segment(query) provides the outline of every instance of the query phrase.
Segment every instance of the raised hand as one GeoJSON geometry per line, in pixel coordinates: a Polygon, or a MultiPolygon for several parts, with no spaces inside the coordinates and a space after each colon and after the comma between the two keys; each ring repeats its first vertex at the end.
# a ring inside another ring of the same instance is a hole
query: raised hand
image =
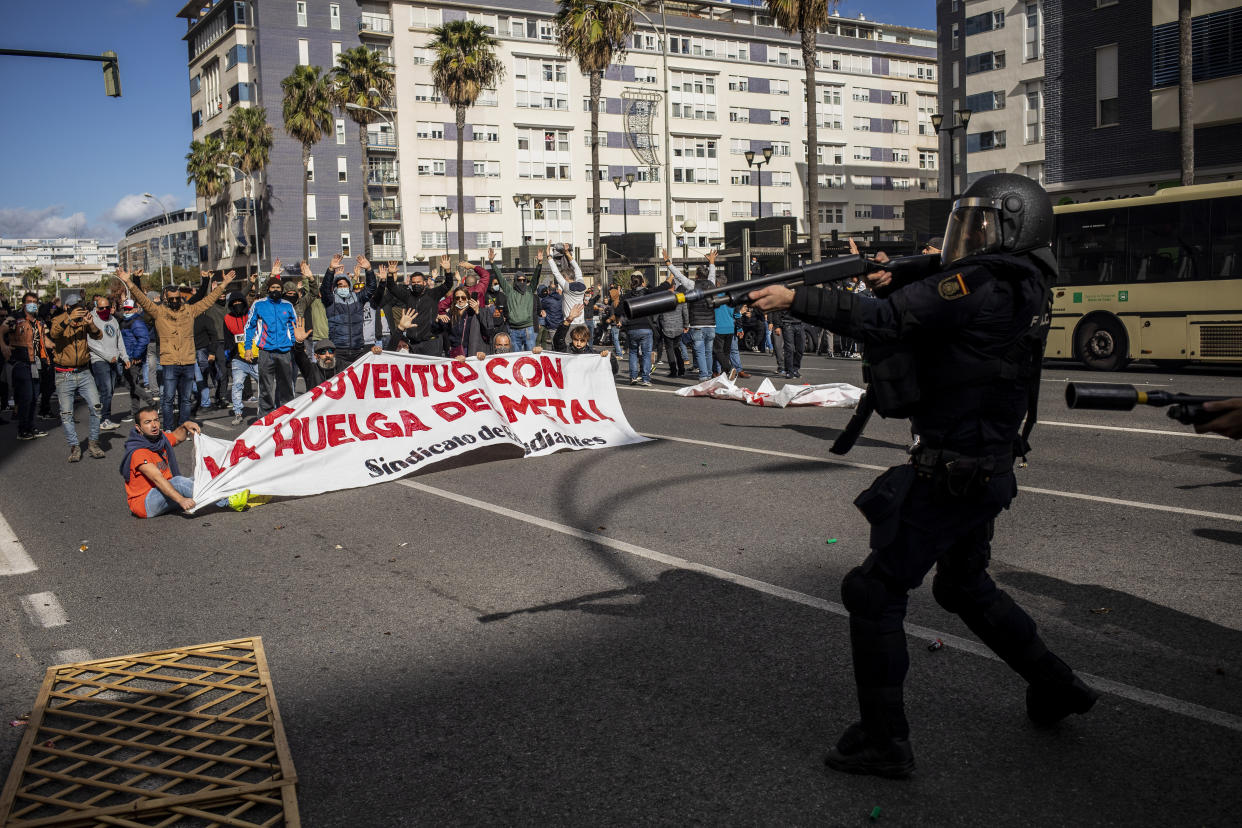
{"type": "Polygon", "coordinates": [[[355,260],[360,267],[364,270],[368,270],[372,267],[369,261],[363,254],[358,254],[355,258],[355,260]]]}
{"type": "Polygon", "coordinates": [[[306,279],[312,278],[313,274],[307,261],[302,260],[299,264],[299,273],[306,279]]]}
{"type": "Polygon", "coordinates": [[[567,260],[568,261],[572,262],[574,258],[571,248],[567,244],[564,251],[564,254],[567,260]]]}
{"type": "Polygon", "coordinates": [[[224,276],[224,282],[226,285],[232,283],[236,278],[236,274],[235,270],[229,270],[224,276]]]}
{"type": "Polygon", "coordinates": [[[479,307],[479,303],[477,299],[472,298],[468,300],[468,306],[471,311],[477,314],[479,307]]]}
{"type": "Polygon", "coordinates": [[[450,259],[447,253],[440,257],[439,261],[441,270],[447,272],[449,268],[450,264],[450,259]]]}
{"type": "Polygon", "coordinates": [[[355,265],[353,270],[353,274],[355,278],[355,281],[360,280],[363,276],[363,267],[360,265],[355,265]]]}
{"type": "Polygon", "coordinates": [[[272,267],[271,276],[273,278],[279,279],[283,271],[280,258],[276,258],[273,263],[272,267]]]}
{"type": "Polygon", "coordinates": [[[718,252],[716,248],[712,246],[706,255],[707,260],[710,265],[714,265],[718,252]]]}
{"type": "Polygon", "coordinates": [[[539,263],[543,262],[545,257],[543,249],[536,252],[536,258],[539,263]]]}
{"type": "Polygon", "coordinates": [[[495,252],[493,248],[489,248],[487,252],[487,260],[490,265],[495,259],[495,252]]]}
{"type": "Polygon", "coordinates": [[[304,342],[308,337],[308,333],[305,326],[305,321],[304,317],[298,317],[294,329],[295,340],[299,343],[304,342]]]}
{"type": "Polygon", "coordinates": [[[665,261],[665,262],[669,262],[670,260],[666,249],[661,248],[661,259],[665,261]]]}
{"type": "Polygon", "coordinates": [[[387,264],[388,272],[395,274],[399,271],[398,262],[395,260],[390,260],[387,264]]]}
{"type": "Polygon", "coordinates": [[[343,258],[343,253],[339,253],[333,255],[330,261],[330,268],[334,270],[341,265],[343,258]]]}
{"type": "Polygon", "coordinates": [[[415,321],[417,313],[414,308],[401,309],[397,325],[398,329],[403,331],[416,326],[415,321]]]}
{"type": "MultiPolygon", "coordinates": [[[[387,275],[389,271],[389,264],[384,263],[379,264],[376,272],[379,279],[384,279],[387,275]]],[[[395,273],[395,267],[394,270],[395,273]]]]}

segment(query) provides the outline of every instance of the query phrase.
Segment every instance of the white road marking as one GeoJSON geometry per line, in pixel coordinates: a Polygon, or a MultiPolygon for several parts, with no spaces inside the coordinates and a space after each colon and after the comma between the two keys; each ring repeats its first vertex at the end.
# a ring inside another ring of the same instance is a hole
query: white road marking
{"type": "Polygon", "coordinates": [[[1191,431],[1189,427],[1181,431],[1114,426],[1040,420],[1038,425],[1043,425],[1123,432],[1151,434],[1180,437],[1215,439],[1227,439],[1220,435],[1210,434],[1201,434],[1191,431]]]}
{"type": "Polygon", "coordinates": [[[20,605],[32,624],[41,627],[48,628],[62,626],[69,623],[68,616],[56,595],[51,592],[44,592],[23,596],[18,599],[20,605]]]}
{"type": "Polygon", "coordinates": [[[229,427],[219,422],[212,420],[203,420],[200,425],[205,425],[224,431],[230,430],[229,427]]]}
{"type": "MultiPolygon", "coordinates": [[[[1160,504],[1106,497],[1081,493],[1026,486],[1019,486],[1019,491],[1067,498],[1105,503],[1133,508],[1221,520],[1238,523],[1242,521],[1242,514],[1219,513],[1160,504]]],[[[640,433],[645,437],[730,450],[874,471],[885,471],[888,467],[771,450],[648,433],[640,433]]]]}
{"type": "MultiPolygon", "coordinates": [[[[829,600],[608,537],[410,480],[401,480],[400,485],[461,504],[470,506],[581,540],[668,566],[697,572],[768,595],[844,617],[850,615],[843,605],[829,600]]],[[[1122,683],[1080,672],[1081,677],[1098,690],[1142,704],[1236,731],[1242,732],[1242,717],[1122,683]]],[[[991,651],[979,642],[927,627],[906,623],[905,628],[909,635],[929,641],[939,638],[947,646],[992,660],[999,660],[991,651]]]]}
{"type": "Polygon", "coordinates": [[[0,576],[10,576],[32,572],[38,569],[11,527],[1,513],[0,516],[0,576]]]}
{"type": "Polygon", "coordinates": [[[58,665],[90,661],[94,660],[94,657],[88,650],[79,648],[60,650],[52,653],[52,660],[53,664],[58,665]]]}

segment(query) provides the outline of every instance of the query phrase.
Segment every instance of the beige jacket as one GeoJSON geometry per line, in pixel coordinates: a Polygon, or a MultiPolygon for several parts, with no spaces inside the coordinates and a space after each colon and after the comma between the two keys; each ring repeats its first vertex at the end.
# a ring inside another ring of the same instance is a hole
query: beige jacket
{"type": "Polygon", "coordinates": [[[161,365],[189,365],[196,362],[196,350],[194,344],[193,327],[195,318],[205,312],[222,296],[232,283],[224,282],[197,302],[183,306],[174,311],[161,304],[156,304],[127,280],[126,286],[131,296],[154,320],[159,337],[161,365]]]}

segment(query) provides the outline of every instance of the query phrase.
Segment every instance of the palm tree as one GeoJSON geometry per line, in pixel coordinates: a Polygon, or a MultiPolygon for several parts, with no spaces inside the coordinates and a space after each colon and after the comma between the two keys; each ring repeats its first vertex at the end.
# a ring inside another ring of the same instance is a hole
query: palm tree
{"type": "Polygon", "coordinates": [[[821,260],[819,214],[817,97],[816,72],[816,44],[818,32],[827,25],[831,12],[838,4],[838,0],[765,0],[777,25],[790,33],[799,33],[805,77],[805,86],[807,106],[807,211],[812,262],[821,260]]]}
{"type": "Polygon", "coordinates": [[[210,252],[215,233],[210,220],[214,204],[228,189],[231,175],[216,165],[229,161],[224,143],[218,136],[210,135],[200,140],[191,141],[190,152],[185,156],[187,177],[186,184],[194,186],[197,197],[204,199],[206,203],[208,219],[208,247],[210,252]]]}
{"type": "Polygon", "coordinates": [[[437,27],[432,32],[433,37],[428,46],[436,55],[432,67],[432,78],[436,93],[446,98],[455,111],[457,168],[456,177],[459,257],[465,259],[464,196],[463,176],[465,112],[468,107],[473,106],[484,89],[494,88],[504,76],[504,66],[495,53],[498,42],[481,24],[466,20],[456,20],[437,27]]]}
{"type": "Polygon", "coordinates": [[[1193,102],[1192,22],[1191,0],[1179,0],[1178,7],[1179,42],[1179,104],[1181,185],[1190,185],[1194,184],[1194,127],[1193,102]]]}
{"type": "Polygon", "coordinates": [[[363,218],[367,252],[370,252],[370,204],[367,172],[368,150],[367,127],[375,115],[367,109],[378,109],[391,97],[394,85],[393,69],[381,53],[362,45],[340,52],[331,73],[338,105],[346,108],[346,114],[359,125],[359,135],[362,162],[363,218]],[[346,107],[354,103],[354,108],[346,107]]]}
{"type": "MultiPolygon", "coordinates": [[[[624,55],[626,43],[633,29],[633,18],[629,8],[600,0],[562,0],[555,16],[557,44],[561,54],[573,57],[583,73],[588,74],[590,83],[592,196],[594,207],[592,214],[593,238],[598,249],[600,234],[600,187],[599,174],[598,110],[604,72],[614,60],[624,55]]],[[[601,280],[604,276],[604,262],[602,256],[596,256],[597,271],[601,280]]]]}
{"type": "MultiPolygon", "coordinates": [[[[265,107],[247,107],[235,109],[231,114],[226,124],[225,141],[231,163],[245,173],[252,176],[252,181],[260,177],[270,159],[270,153],[274,138],[272,127],[267,123],[265,107]]],[[[260,208],[257,193],[252,191],[250,195],[254,212],[256,243],[261,246],[260,208]]]]}
{"type": "Polygon", "coordinates": [[[302,177],[302,201],[304,258],[309,261],[309,231],[306,206],[308,192],[306,170],[309,165],[311,147],[320,141],[333,127],[333,117],[334,97],[331,83],[320,67],[299,65],[295,67],[293,72],[280,82],[284,94],[282,112],[286,132],[302,145],[303,172],[302,177]]]}

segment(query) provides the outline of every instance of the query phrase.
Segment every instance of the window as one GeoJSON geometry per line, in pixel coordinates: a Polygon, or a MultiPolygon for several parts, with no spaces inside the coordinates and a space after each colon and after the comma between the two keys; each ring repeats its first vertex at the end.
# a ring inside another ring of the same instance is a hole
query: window
{"type": "Polygon", "coordinates": [[[497,249],[503,247],[503,240],[502,233],[495,231],[484,231],[473,234],[475,245],[478,249],[488,248],[497,249]]]}
{"type": "Polygon", "coordinates": [[[477,124],[473,126],[473,140],[477,142],[499,143],[499,130],[498,126],[490,125],[477,124]]]}
{"type": "Polygon", "coordinates": [[[638,214],[648,216],[658,216],[662,214],[662,202],[657,199],[638,199],[638,214]]]}
{"type": "Polygon", "coordinates": [[[349,219],[349,196],[345,194],[338,195],[339,213],[339,218],[344,221],[349,219]]]}
{"type": "Polygon", "coordinates": [[[347,167],[347,161],[346,157],[337,157],[337,166],[338,182],[348,182],[347,167]]]}
{"type": "Polygon", "coordinates": [[[190,80],[190,87],[191,95],[195,95],[200,91],[201,85],[201,75],[194,75],[190,80]]]}
{"type": "Polygon", "coordinates": [[[569,131],[553,129],[518,129],[517,134],[517,144],[518,178],[526,178],[567,180],[571,178],[570,167],[572,160],[570,149],[569,131]]]}
{"type": "Polygon", "coordinates": [[[748,91],[749,78],[744,76],[729,75],[728,87],[730,91],[739,91],[744,92],[748,91]]]}
{"type": "Polygon", "coordinates": [[[502,213],[503,199],[490,197],[477,197],[475,200],[475,213],[502,213]]]}
{"type": "Polygon", "coordinates": [[[341,26],[340,8],[340,4],[329,4],[330,29],[335,30],[340,30],[341,26]]]}
{"type": "Polygon", "coordinates": [[[968,56],[966,60],[966,74],[969,75],[987,71],[1003,69],[1005,65],[1005,52],[986,52],[968,56]]]}
{"type": "Polygon", "coordinates": [[[413,63],[416,65],[428,65],[433,62],[434,58],[430,49],[422,47],[415,47],[413,50],[413,63]]]}
{"type": "Polygon", "coordinates": [[[515,103],[519,108],[546,109],[568,111],[569,92],[567,62],[563,60],[515,57],[514,69],[515,103]]]}
{"type": "Polygon", "coordinates": [[[434,99],[435,94],[433,85],[429,84],[416,84],[414,86],[414,91],[415,101],[430,101],[434,99]]]}
{"type": "Polygon", "coordinates": [[[959,39],[960,33],[959,23],[954,22],[951,27],[951,49],[956,51],[959,47],[960,41],[959,39]]]}
{"type": "Polygon", "coordinates": [[[342,42],[331,42],[331,55],[332,65],[335,66],[338,58],[342,50],[342,42]]]}
{"type": "Polygon", "coordinates": [[[447,248],[448,244],[448,237],[447,233],[440,231],[428,232],[430,231],[421,231],[420,238],[421,245],[425,248],[447,248]]]}
{"type": "Polygon", "coordinates": [[[1006,147],[1005,130],[997,130],[971,134],[967,134],[967,153],[984,151],[1006,147]]]}
{"type": "Polygon", "coordinates": [[[788,80],[772,80],[770,86],[771,94],[780,95],[790,95],[790,86],[788,80]]]}
{"type": "Polygon", "coordinates": [[[307,16],[307,3],[303,0],[298,0],[295,4],[296,16],[296,25],[300,27],[305,27],[308,25],[307,16]]]}
{"type": "Polygon", "coordinates": [[[442,24],[442,17],[440,8],[430,8],[422,6],[411,6],[410,11],[410,26],[413,28],[430,29],[442,24]]]}
{"type": "Polygon", "coordinates": [[[248,21],[247,14],[247,3],[240,0],[235,0],[234,4],[235,22],[238,25],[246,25],[248,21]]]}
{"type": "Polygon", "coordinates": [[[751,185],[751,172],[748,168],[747,170],[735,170],[731,171],[730,179],[730,183],[734,185],[751,185]]]}
{"type": "Polygon", "coordinates": [[[309,258],[314,259],[318,258],[317,233],[309,233],[307,238],[308,240],[308,244],[309,258]]]}
{"type": "Polygon", "coordinates": [[[419,176],[444,176],[446,173],[446,161],[443,159],[424,159],[420,158],[417,162],[417,171],[419,176]]]}
{"type": "Polygon", "coordinates": [[[966,96],[966,107],[973,112],[981,112],[1005,109],[1006,96],[1004,91],[995,91],[974,94],[966,96]]]}
{"type": "Polygon", "coordinates": [[[306,39],[298,39],[298,57],[299,65],[307,66],[310,65],[309,50],[309,41],[306,39]]]}
{"type": "Polygon", "coordinates": [[[1025,47],[1024,56],[1026,60],[1036,60],[1042,57],[1042,28],[1040,24],[1040,13],[1039,4],[1034,2],[1025,4],[1025,47]]]}
{"type": "Polygon", "coordinates": [[[920,150],[918,154],[919,162],[919,168],[924,169],[933,170],[937,169],[937,152],[925,151],[920,150]]]}
{"type": "Polygon", "coordinates": [[[337,145],[345,145],[345,123],[344,119],[335,119],[335,139],[337,145]]]}
{"type": "Polygon", "coordinates": [[[500,177],[500,161],[476,161],[471,162],[473,163],[473,175],[476,177],[500,177]]]}
{"type": "Polygon", "coordinates": [[[308,221],[313,221],[317,220],[317,211],[316,196],[313,194],[308,194],[306,198],[306,217],[308,221]]]}
{"type": "Polygon", "coordinates": [[[347,257],[351,255],[351,237],[349,233],[342,233],[340,236],[340,251],[342,255],[347,257]]]}
{"type": "Polygon", "coordinates": [[[786,157],[790,156],[790,146],[789,142],[775,141],[772,145],[774,152],[774,156],[782,157],[786,157]]]}
{"type": "Polygon", "coordinates": [[[1118,46],[1115,44],[1096,48],[1096,88],[1097,110],[1097,127],[1111,126],[1119,124],[1118,67],[1118,46]]]}
{"type": "Polygon", "coordinates": [[[315,173],[314,156],[312,155],[307,157],[306,176],[308,182],[313,182],[315,179],[315,173]]]}
{"type": "Polygon", "coordinates": [[[773,171],[771,174],[772,178],[771,182],[771,186],[776,187],[792,187],[792,172],[773,171]]]}
{"type": "Polygon", "coordinates": [[[230,48],[226,54],[225,69],[229,69],[239,63],[248,63],[248,47],[242,44],[237,44],[230,48]]]}
{"type": "Polygon", "coordinates": [[[670,99],[673,118],[681,118],[701,120],[716,120],[716,79],[714,75],[679,72],[675,72],[670,75],[671,88],[670,99]]]}
{"type": "Polygon", "coordinates": [[[418,138],[425,139],[442,140],[444,137],[444,124],[441,122],[418,122],[416,129],[416,134],[418,138]]]}
{"type": "Polygon", "coordinates": [[[997,10],[975,15],[965,18],[965,32],[967,36],[1004,28],[1005,14],[1003,10],[997,10]]]}

